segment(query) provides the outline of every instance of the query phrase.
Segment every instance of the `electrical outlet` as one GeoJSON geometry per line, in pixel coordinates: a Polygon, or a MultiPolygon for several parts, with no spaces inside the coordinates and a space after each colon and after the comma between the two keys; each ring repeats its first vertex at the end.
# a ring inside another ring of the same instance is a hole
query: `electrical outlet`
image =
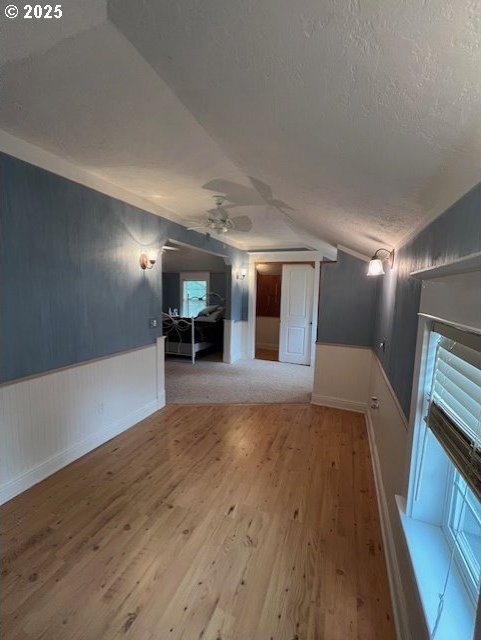
{"type": "Polygon", "coordinates": [[[156,318],[153,318],[149,319],[149,327],[152,328],[156,328],[158,326],[158,322],[156,318]]]}

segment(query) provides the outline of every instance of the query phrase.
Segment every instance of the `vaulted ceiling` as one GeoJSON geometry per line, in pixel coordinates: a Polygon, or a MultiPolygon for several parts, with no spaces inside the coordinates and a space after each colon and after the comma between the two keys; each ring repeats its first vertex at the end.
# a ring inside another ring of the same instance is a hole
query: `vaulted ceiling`
{"type": "Polygon", "coordinates": [[[368,254],[381,244],[394,245],[414,227],[442,211],[478,181],[481,144],[481,106],[479,72],[479,3],[454,3],[449,0],[419,2],[339,0],[246,0],[238,3],[221,0],[177,0],[173,3],[143,0],[112,0],[108,2],[67,0],[59,21],[3,21],[0,117],[1,128],[143,198],[174,219],[198,219],[212,206],[212,194],[225,193],[235,215],[251,215],[255,226],[250,234],[235,233],[225,239],[245,248],[316,246],[320,241],[347,246],[368,254]]]}

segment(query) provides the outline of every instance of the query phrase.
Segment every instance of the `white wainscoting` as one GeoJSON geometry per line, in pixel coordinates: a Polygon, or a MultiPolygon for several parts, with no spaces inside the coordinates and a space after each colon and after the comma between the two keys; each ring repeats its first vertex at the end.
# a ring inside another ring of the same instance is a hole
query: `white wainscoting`
{"type": "Polygon", "coordinates": [[[396,396],[377,357],[373,353],[369,387],[369,398],[375,396],[378,408],[372,408],[369,401],[367,406],[366,419],[380,518],[383,541],[397,635],[399,640],[409,640],[413,638],[423,640],[428,638],[412,568],[400,524],[395,495],[406,495],[406,482],[410,443],[407,421],[396,396]]]}
{"type": "Polygon", "coordinates": [[[223,361],[226,363],[231,364],[240,359],[247,357],[248,322],[242,321],[224,320],[224,338],[223,361]]]}
{"type": "Polygon", "coordinates": [[[314,383],[311,403],[354,411],[365,412],[369,393],[369,374],[371,366],[372,352],[370,348],[331,344],[317,343],[316,349],[314,383]]]}
{"type": "Polygon", "coordinates": [[[165,405],[164,362],[164,338],[159,338],[156,344],[67,368],[3,386],[0,390],[1,424],[0,437],[2,456],[0,483],[0,504],[6,501],[132,426],[165,405]]]}

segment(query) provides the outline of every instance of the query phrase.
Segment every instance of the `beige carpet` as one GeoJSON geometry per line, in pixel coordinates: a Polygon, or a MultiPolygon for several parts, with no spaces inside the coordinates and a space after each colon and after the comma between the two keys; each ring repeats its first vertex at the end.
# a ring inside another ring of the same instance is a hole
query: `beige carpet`
{"type": "Polygon", "coordinates": [[[301,403],[310,402],[312,387],[312,367],[260,360],[241,360],[232,364],[200,359],[193,365],[186,359],[168,359],[165,364],[166,399],[168,403],[186,404],[209,403],[301,403]]]}

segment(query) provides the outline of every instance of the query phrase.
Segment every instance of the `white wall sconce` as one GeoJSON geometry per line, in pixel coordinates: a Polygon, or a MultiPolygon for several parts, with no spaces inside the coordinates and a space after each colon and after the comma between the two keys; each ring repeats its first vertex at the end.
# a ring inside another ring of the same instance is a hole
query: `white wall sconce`
{"type": "Polygon", "coordinates": [[[148,269],[152,269],[155,264],[157,260],[158,250],[150,250],[140,254],[139,263],[142,270],[148,269]]]}
{"type": "Polygon", "coordinates": [[[367,274],[369,276],[376,276],[381,275],[385,273],[384,269],[383,262],[387,262],[392,269],[394,258],[394,249],[390,251],[389,249],[379,248],[372,257],[369,263],[367,274]]]}
{"type": "Polygon", "coordinates": [[[243,268],[236,272],[236,279],[239,280],[245,280],[247,273],[247,269],[243,268]]]}

